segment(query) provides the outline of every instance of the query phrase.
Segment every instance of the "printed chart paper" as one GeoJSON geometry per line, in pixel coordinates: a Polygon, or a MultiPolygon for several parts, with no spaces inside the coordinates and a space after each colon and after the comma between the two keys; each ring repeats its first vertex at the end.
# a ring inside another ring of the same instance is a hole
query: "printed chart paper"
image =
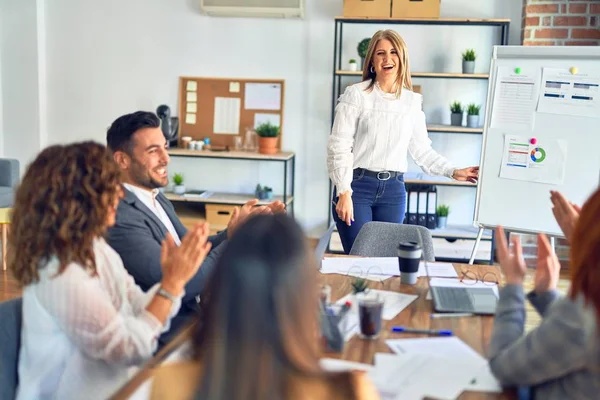
{"type": "Polygon", "coordinates": [[[502,163],[499,176],[502,178],[526,181],[531,182],[553,184],[562,184],[564,180],[567,150],[567,143],[565,140],[549,139],[539,141],[535,144],[531,144],[528,137],[511,135],[505,135],[502,163]]]}
{"type": "Polygon", "coordinates": [[[241,102],[239,98],[233,98],[215,97],[214,121],[213,130],[215,134],[232,134],[236,135],[239,133],[240,121],[240,104],[241,102]]]}
{"type": "Polygon", "coordinates": [[[534,124],[536,97],[538,89],[539,74],[533,71],[529,72],[526,70],[518,73],[514,72],[514,68],[504,67],[498,67],[497,76],[493,102],[492,107],[491,128],[508,129],[522,131],[532,131],[534,124]]]}
{"type": "Polygon", "coordinates": [[[576,116],[600,118],[600,74],[585,73],[585,72],[572,74],[568,69],[548,68],[543,68],[542,87],[539,96],[537,111],[543,113],[547,113],[576,116]]]}

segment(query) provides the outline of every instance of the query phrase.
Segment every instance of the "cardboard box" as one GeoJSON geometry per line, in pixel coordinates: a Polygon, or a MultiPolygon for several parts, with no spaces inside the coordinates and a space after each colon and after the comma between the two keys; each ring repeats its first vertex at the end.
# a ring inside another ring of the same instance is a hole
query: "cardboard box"
{"type": "Polygon", "coordinates": [[[413,92],[417,93],[422,94],[421,87],[420,85],[413,85],[413,92]]]}
{"type": "Polygon", "coordinates": [[[394,18],[440,18],[440,0],[392,0],[391,17],[394,18]]]}
{"type": "Polygon", "coordinates": [[[343,13],[343,17],[366,17],[385,18],[389,18],[391,14],[391,0],[344,0],[343,13]]]}

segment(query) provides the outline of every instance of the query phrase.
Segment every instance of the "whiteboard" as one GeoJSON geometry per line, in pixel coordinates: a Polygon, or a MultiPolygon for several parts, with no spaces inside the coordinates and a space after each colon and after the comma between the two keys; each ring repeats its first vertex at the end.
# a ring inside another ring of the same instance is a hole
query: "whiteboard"
{"type": "MultiPolygon", "coordinates": [[[[498,81],[499,77],[505,76],[507,69],[537,75],[538,91],[544,91],[546,87],[543,77],[548,68],[568,70],[577,75],[585,71],[600,75],[600,47],[563,47],[495,46],[491,63],[480,162],[480,176],[477,190],[474,217],[474,226],[492,228],[501,225],[508,231],[527,233],[541,232],[562,238],[563,234],[553,216],[549,190],[561,191],[571,202],[582,205],[600,183],[600,115],[593,117],[539,112],[539,92],[535,93],[535,107],[529,131],[525,128],[514,129],[501,125],[502,117],[507,115],[500,98],[496,98],[498,103],[494,104],[496,88],[505,93],[502,81],[498,81]],[[551,183],[508,179],[500,176],[503,160],[506,160],[505,137],[512,134],[536,139],[540,143],[558,143],[557,139],[566,146],[562,181],[551,183]],[[579,72],[572,70],[574,66],[579,72]]],[[[521,116],[515,115],[513,120],[518,121],[521,116]]],[[[596,94],[600,99],[600,90],[596,94]]]]}

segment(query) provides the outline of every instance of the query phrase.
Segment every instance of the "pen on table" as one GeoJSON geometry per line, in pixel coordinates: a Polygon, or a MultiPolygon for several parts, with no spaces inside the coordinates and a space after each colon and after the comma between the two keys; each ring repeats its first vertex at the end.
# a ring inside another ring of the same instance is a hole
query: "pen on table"
{"type": "Polygon", "coordinates": [[[452,336],[452,330],[444,330],[422,329],[418,329],[399,326],[394,326],[396,327],[392,327],[392,332],[403,333],[410,333],[425,334],[445,336],[452,336]]]}
{"type": "Polygon", "coordinates": [[[468,313],[434,313],[436,314],[431,314],[431,318],[441,318],[460,317],[471,317],[475,315],[476,314],[468,313]]]}
{"type": "Polygon", "coordinates": [[[337,316],[338,321],[340,321],[345,315],[351,307],[351,303],[350,301],[346,301],[342,307],[340,311],[337,316]]]}

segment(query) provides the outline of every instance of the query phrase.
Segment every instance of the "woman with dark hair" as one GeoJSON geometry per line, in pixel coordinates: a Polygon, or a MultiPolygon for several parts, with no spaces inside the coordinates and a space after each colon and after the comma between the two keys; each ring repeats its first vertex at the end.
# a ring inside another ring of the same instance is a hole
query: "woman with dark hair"
{"type": "Polygon", "coordinates": [[[247,221],[231,239],[214,272],[207,297],[203,299],[203,312],[199,319],[198,327],[192,340],[195,353],[193,361],[163,366],[155,373],[152,398],[229,400],[282,399],[378,399],[378,394],[366,376],[358,372],[327,372],[320,368],[317,269],[301,228],[290,217],[283,215],[253,217],[247,221]]]}
{"type": "Polygon", "coordinates": [[[532,389],[534,399],[596,399],[600,390],[600,232],[600,188],[589,198],[581,209],[568,201],[559,192],[552,192],[553,213],[570,244],[570,270],[571,286],[567,296],[562,297],[556,289],[559,278],[560,264],[545,235],[538,234],[538,254],[533,291],[525,295],[523,288],[523,281],[527,271],[518,237],[512,237],[512,246],[508,245],[502,226],[497,228],[498,256],[507,283],[501,290],[489,352],[489,362],[491,371],[504,386],[524,386],[532,389]],[[525,312],[525,296],[529,300],[543,318],[542,324],[524,335],[525,312]]]}
{"type": "Polygon", "coordinates": [[[170,237],[163,244],[162,258],[163,274],[161,283],[144,294],[127,273],[118,255],[102,238],[108,227],[114,224],[117,206],[122,193],[119,170],[104,147],[91,141],[64,146],[52,146],[42,151],[29,167],[16,194],[9,244],[8,262],[13,275],[23,287],[23,320],[19,361],[19,385],[16,399],[105,399],[128,378],[127,368],[151,357],[157,345],[157,337],[168,328],[170,319],[179,309],[184,286],[195,272],[211,246],[207,242],[208,226],[200,225],[184,238],[179,248],[170,237]]]}

